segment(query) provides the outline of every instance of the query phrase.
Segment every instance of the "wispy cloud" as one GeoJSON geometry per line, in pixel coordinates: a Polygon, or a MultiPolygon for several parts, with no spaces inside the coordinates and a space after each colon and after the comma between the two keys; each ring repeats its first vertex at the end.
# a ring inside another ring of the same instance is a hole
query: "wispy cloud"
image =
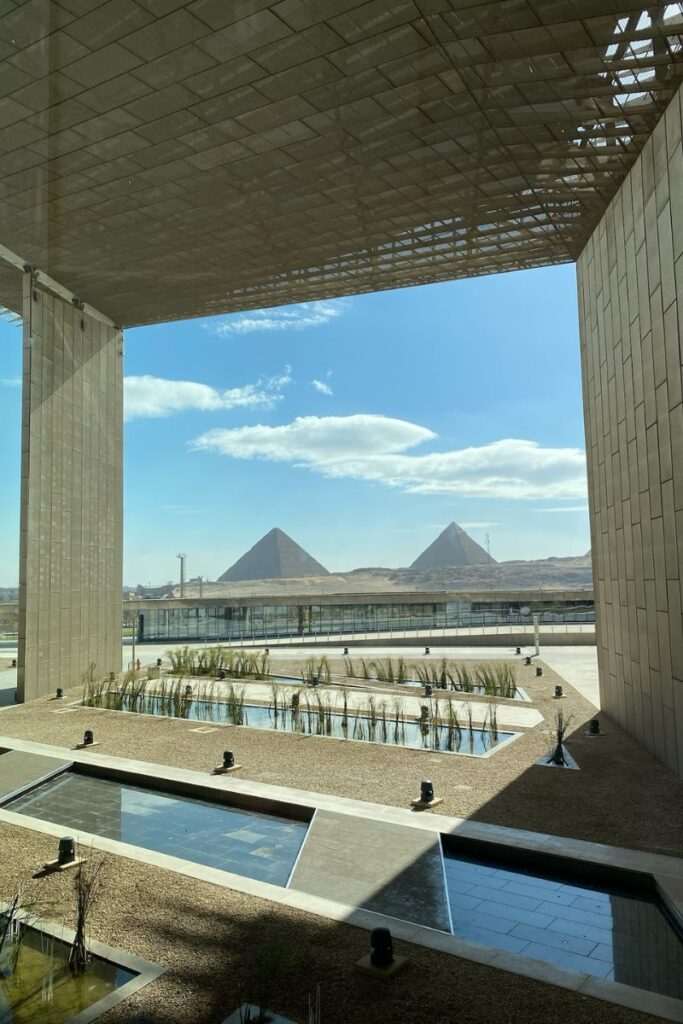
{"type": "Polygon", "coordinates": [[[438,494],[456,494],[469,497],[535,499],[583,498],[586,492],[585,457],[583,451],[573,448],[545,448],[532,441],[520,439],[503,439],[483,446],[413,455],[409,450],[437,438],[430,429],[406,421],[368,414],[344,417],[303,417],[281,426],[260,425],[208,431],[191,443],[194,449],[213,451],[233,458],[256,459],[288,463],[334,478],[351,478],[376,482],[411,493],[438,494]]]}
{"type": "Polygon", "coordinates": [[[462,522],[458,524],[464,529],[481,529],[488,528],[500,525],[499,523],[495,522],[484,522],[477,521],[473,522],[462,522]]]}
{"type": "Polygon", "coordinates": [[[124,379],[124,418],[128,421],[138,418],[158,418],[189,410],[204,411],[225,410],[235,408],[271,408],[283,399],[283,389],[292,381],[291,367],[286,366],[282,373],[275,376],[260,379],[255,383],[221,390],[200,382],[166,379],[150,376],[129,376],[124,379]]]}
{"type": "Polygon", "coordinates": [[[252,333],[258,331],[296,331],[323,326],[342,315],[348,300],[327,300],[270,309],[255,309],[243,314],[232,314],[206,325],[208,330],[219,335],[252,333]]]}
{"type": "Polygon", "coordinates": [[[17,388],[21,387],[22,382],[21,378],[0,378],[0,386],[12,388],[17,388]]]}
{"type": "Polygon", "coordinates": [[[324,395],[329,396],[333,395],[333,390],[331,386],[327,383],[316,378],[311,381],[311,384],[315,390],[324,395]]]}
{"type": "Polygon", "coordinates": [[[588,513],[589,509],[587,504],[582,505],[564,506],[538,508],[534,510],[543,513],[572,513],[583,512],[588,513]]]}

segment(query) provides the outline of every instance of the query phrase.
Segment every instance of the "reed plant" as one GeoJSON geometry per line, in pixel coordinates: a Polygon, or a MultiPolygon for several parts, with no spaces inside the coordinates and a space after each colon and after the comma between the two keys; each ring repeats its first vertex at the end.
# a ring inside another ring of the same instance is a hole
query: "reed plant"
{"type": "Polygon", "coordinates": [[[327,684],[331,682],[331,670],[329,659],[325,656],[320,658],[308,657],[300,666],[300,672],[304,685],[316,685],[320,683],[327,684]]]}
{"type": "Polygon", "coordinates": [[[92,856],[87,860],[81,862],[78,866],[75,881],[76,915],[76,925],[74,939],[69,953],[68,964],[69,968],[74,975],[83,975],[87,969],[90,960],[86,932],[90,916],[101,890],[100,876],[104,863],[103,859],[96,862],[92,856]]]}
{"type": "Polygon", "coordinates": [[[486,695],[504,698],[514,698],[516,691],[516,672],[514,666],[506,662],[498,661],[499,662],[481,663],[474,666],[474,676],[476,683],[486,695]]]}
{"type": "Polygon", "coordinates": [[[250,652],[217,646],[198,651],[185,645],[184,648],[166,651],[171,665],[171,675],[200,677],[207,676],[215,678],[224,673],[228,677],[235,679],[247,678],[261,680],[270,678],[270,655],[265,652],[250,652]]]}

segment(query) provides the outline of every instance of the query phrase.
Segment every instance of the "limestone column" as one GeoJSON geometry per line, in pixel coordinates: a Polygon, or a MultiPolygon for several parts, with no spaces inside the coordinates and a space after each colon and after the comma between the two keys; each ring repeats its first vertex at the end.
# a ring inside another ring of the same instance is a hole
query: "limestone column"
{"type": "Polygon", "coordinates": [[[584,399],[601,700],[603,709],[675,772],[683,774],[683,91],[677,92],[578,260],[578,275],[584,399]]]}
{"type": "Polygon", "coordinates": [[[123,357],[121,332],[109,322],[41,285],[41,276],[26,271],[23,286],[24,312],[20,553],[18,700],[27,700],[76,683],[93,664],[97,676],[121,669],[122,572],[122,465],[123,357]]]}

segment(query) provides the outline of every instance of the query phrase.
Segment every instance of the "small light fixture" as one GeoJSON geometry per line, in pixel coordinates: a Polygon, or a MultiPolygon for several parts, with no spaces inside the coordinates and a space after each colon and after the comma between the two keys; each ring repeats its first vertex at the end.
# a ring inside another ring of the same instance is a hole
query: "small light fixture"
{"type": "Polygon", "coordinates": [[[595,718],[589,721],[589,735],[600,735],[600,724],[599,719],[595,718]]]}
{"type": "Polygon", "coordinates": [[[346,646],[343,648],[343,652],[344,656],[347,656],[349,652],[349,650],[348,646],[346,646]]]}
{"type": "Polygon", "coordinates": [[[517,646],[515,650],[515,653],[518,655],[522,654],[521,653],[521,647],[517,646]]]}
{"type": "Polygon", "coordinates": [[[71,837],[64,837],[59,839],[57,863],[60,867],[73,862],[76,858],[75,840],[71,837]]]}
{"type": "Polygon", "coordinates": [[[223,753],[223,768],[227,770],[234,767],[235,763],[234,755],[232,751],[226,749],[223,753]]]}
{"type": "Polygon", "coordinates": [[[554,689],[554,697],[557,698],[561,698],[564,696],[563,693],[563,687],[560,685],[556,685],[554,689]]]}
{"type": "Polygon", "coordinates": [[[420,801],[426,804],[431,803],[434,799],[434,787],[432,782],[428,780],[422,780],[420,788],[420,801]]]}
{"type": "Polygon", "coordinates": [[[57,688],[56,691],[56,699],[59,700],[63,699],[64,694],[63,693],[63,689],[61,688],[57,688]]]}
{"type": "Polygon", "coordinates": [[[525,659],[525,664],[526,666],[530,666],[532,664],[530,656],[526,656],[525,659]]]}
{"type": "Polygon", "coordinates": [[[88,729],[84,731],[83,746],[92,745],[94,742],[94,735],[93,730],[88,729]]]}
{"type": "Polygon", "coordinates": [[[427,697],[431,697],[433,693],[433,688],[431,684],[427,683],[424,686],[424,696],[427,697]]]}
{"type": "Polygon", "coordinates": [[[161,668],[162,664],[162,660],[161,658],[157,658],[156,660],[156,664],[157,668],[161,668]]]}
{"type": "Polygon", "coordinates": [[[378,968],[387,968],[392,964],[394,959],[393,952],[393,942],[390,930],[385,927],[379,927],[372,930],[370,938],[370,962],[373,967],[378,968]]]}
{"type": "Polygon", "coordinates": [[[268,655],[270,654],[270,650],[269,647],[266,647],[265,650],[265,654],[268,655]]]}
{"type": "Polygon", "coordinates": [[[424,654],[427,655],[431,654],[430,653],[430,648],[429,646],[425,646],[424,654]]]}
{"type": "Polygon", "coordinates": [[[226,672],[224,669],[220,669],[218,673],[218,676],[219,680],[224,680],[226,677],[226,672]]]}
{"type": "Polygon", "coordinates": [[[536,666],[536,676],[539,677],[543,675],[543,670],[541,666],[536,666]]]}

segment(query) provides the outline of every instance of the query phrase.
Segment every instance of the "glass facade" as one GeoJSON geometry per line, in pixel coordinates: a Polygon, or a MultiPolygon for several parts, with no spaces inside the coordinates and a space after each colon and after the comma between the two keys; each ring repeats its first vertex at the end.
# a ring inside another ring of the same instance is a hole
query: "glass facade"
{"type": "Polygon", "coordinates": [[[595,622],[594,603],[592,597],[583,599],[511,601],[459,600],[436,602],[397,601],[392,603],[294,604],[197,605],[189,607],[148,608],[138,613],[138,639],[151,641],[220,640],[237,642],[242,639],[288,637],[311,635],[398,632],[448,628],[461,628],[491,626],[530,626],[533,614],[538,614],[540,624],[568,624],[591,623],[595,622]]]}

